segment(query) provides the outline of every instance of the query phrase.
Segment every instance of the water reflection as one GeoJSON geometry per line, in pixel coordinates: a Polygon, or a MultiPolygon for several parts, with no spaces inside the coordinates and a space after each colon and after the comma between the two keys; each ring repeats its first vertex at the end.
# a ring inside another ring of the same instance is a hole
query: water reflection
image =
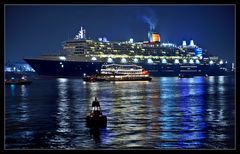
{"type": "Polygon", "coordinates": [[[208,136],[208,140],[207,144],[215,148],[218,148],[219,146],[227,148],[227,147],[226,143],[222,145],[223,141],[231,140],[230,139],[228,135],[223,133],[218,133],[221,132],[227,132],[230,134],[234,134],[233,128],[234,126],[234,119],[232,119],[233,124],[231,121],[227,120],[231,114],[227,113],[232,104],[228,103],[234,100],[229,100],[225,97],[229,95],[229,90],[227,90],[228,87],[224,85],[229,83],[230,82],[226,82],[228,78],[223,76],[218,76],[220,77],[212,77],[213,79],[209,81],[208,91],[207,108],[207,112],[206,119],[208,123],[208,127],[210,128],[207,132],[208,136]],[[215,80],[217,82],[212,82],[215,80]]]}
{"type": "Polygon", "coordinates": [[[204,90],[203,84],[201,84],[205,81],[201,78],[194,78],[181,80],[177,80],[170,78],[168,78],[163,80],[159,80],[160,90],[160,98],[161,103],[160,110],[162,114],[159,118],[160,126],[161,130],[159,136],[161,142],[157,146],[169,148],[174,148],[178,149],[185,148],[198,148],[202,146],[202,143],[205,138],[205,130],[206,124],[204,120],[204,107],[205,103],[203,98],[204,90]],[[167,84],[171,82],[177,82],[176,86],[170,89],[167,84]],[[171,97],[165,98],[170,95],[171,96],[180,96],[178,97],[171,97]],[[197,85],[196,83],[201,83],[197,85]]]}
{"type": "Polygon", "coordinates": [[[15,85],[11,84],[10,86],[11,92],[11,96],[15,96],[15,85]]]}
{"type": "Polygon", "coordinates": [[[58,94],[57,103],[58,103],[56,119],[57,121],[57,126],[56,133],[55,137],[51,140],[51,144],[57,144],[58,148],[65,148],[69,146],[67,144],[69,139],[63,136],[66,135],[70,133],[71,132],[70,121],[71,120],[70,117],[68,92],[68,87],[69,87],[68,83],[69,79],[63,78],[59,78],[58,80],[57,78],[58,86],[58,94]]]}
{"type": "Polygon", "coordinates": [[[14,87],[9,86],[7,104],[7,114],[8,118],[7,129],[8,132],[7,137],[12,145],[19,147],[24,144],[28,149],[30,143],[35,143],[37,148],[41,148],[43,143],[48,144],[44,146],[54,149],[99,149],[103,148],[112,149],[144,148],[157,149],[189,149],[233,148],[234,144],[234,96],[233,94],[234,88],[227,77],[210,77],[207,79],[199,77],[180,79],[176,77],[163,77],[155,78],[150,82],[106,82],[86,83],[79,79],[66,79],[62,78],[47,82],[56,88],[52,98],[47,98],[49,91],[46,90],[37,95],[31,96],[33,90],[39,92],[39,88],[46,88],[47,84],[36,81],[35,85],[44,86],[40,87],[29,86],[29,88],[24,86],[14,87]],[[98,98],[100,102],[103,114],[107,115],[108,122],[106,129],[91,129],[87,128],[85,118],[90,110],[94,97],[98,98]],[[31,120],[32,116],[37,117],[38,120],[31,120]],[[51,117],[51,120],[41,120],[47,117],[51,117]],[[50,126],[51,128],[44,127],[41,125],[50,126]],[[33,142],[32,138],[39,141],[33,142]],[[11,91],[15,91],[13,96],[11,91]],[[52,124],[48,123],[52,120],[52,124]],[[12,128],[20,128],[15,130],[12,128]],[[47,112],[40,112],[43,110],[47,112]],[[45,113],[50,115],[46,116],[45,113]],[[47,134],[43,133],[51,132],[47,134]]]}
{"type": "Polygon", "coordinates": [[[21,85],[20,90],[20,102],[17,103],[19,103],[17,109],[17,113],[19,113],[19,114],[18,118],[17,118],[19,122],[25,122],[30,119],[28,118],[30,117],[29,115],[28,96],[27,98],[28,94],[28,90],[26,86],[25,85],[21,85]]]}

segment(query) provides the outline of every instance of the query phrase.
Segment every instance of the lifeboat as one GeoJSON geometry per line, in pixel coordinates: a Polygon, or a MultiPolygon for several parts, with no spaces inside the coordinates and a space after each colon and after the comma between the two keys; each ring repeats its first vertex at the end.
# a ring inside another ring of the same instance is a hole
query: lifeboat
{"type": "Polygon", "coordinates": [[[92,103],[92,109],[90,113],[88,113],[90,114],[86,116],[87,127],[96,127],[105,128],[107,124],[107,118],[106,116],[102,114],[100,104],[96,97],[95,96],[95,100],[92,103]]]}

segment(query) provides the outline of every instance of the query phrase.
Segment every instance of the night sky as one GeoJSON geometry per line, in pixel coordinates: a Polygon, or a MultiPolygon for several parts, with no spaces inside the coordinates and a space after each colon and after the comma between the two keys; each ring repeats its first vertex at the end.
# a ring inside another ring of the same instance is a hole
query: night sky
{"type": "Polygon", "coordinates": [[[162,42],[171,42],[180,45],[185,39],[188,45],[193,38],[194,43],[207,50],[212,54],[216,55],[229,61],[234,62],[235,54],[235,9],[234,5],[5,5],[5,61],[23,61],[23,57],[33,57],[48,53],[56,53],[62,49],[62,42],[68,39],[74,38],[82,25],[86,30],[86,37],[97,40],[100,37],[105,37],[110,41],[125,41],[132,38],[136,41],[147,41],[147,33],[151,27],[155,27],[154,31],[159,32],[162,42]]]}

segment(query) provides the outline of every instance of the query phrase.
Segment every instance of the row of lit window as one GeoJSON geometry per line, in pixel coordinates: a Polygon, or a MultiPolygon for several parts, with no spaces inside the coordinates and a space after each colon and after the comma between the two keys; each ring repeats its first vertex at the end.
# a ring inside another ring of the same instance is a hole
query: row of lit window
{"type": "MultiPolygon", "coordinates": [[[[182,63],[185,63],[194,64],[194,60],[192,59],[191,58],[188,62],[185,58],[184,60],[183,58],[182,63]]],[[[127,59],[126,58],[122,58],[121,61],[121,63],[127,63],[127,59]]],[[[114,61],[112,58],[108,58],[107,61],[109,63],[113,63],[114,61]]],[[[180,63],[179,59],[175,59],[174,62],[175,64],[179,64],[180,63]]],[[[147,63],[154,63],[152,59],[147,59],[147,63]]],[[[133,62],[138,63],[139,61],[136,57],[135,59],[134,57],[133,62]]],[[[195,64],[200,64],[200,62],[197,58],[195,61],[195,64]]],[[[167,63],[167,60],[166,59],[162,59],[161,63],[162,62],[163,63],[167,63]]],[[[98,59],[96,57],[91,57],[93,58],[90,60],[95,61],[98,59]]],[[[213,60],[211,60],[210,59],[209,64],[214,64],[213,60]]],[[[223,64],[223,63],[222,59],[220,62],[219,60],[219,64],[223,64]]]]}

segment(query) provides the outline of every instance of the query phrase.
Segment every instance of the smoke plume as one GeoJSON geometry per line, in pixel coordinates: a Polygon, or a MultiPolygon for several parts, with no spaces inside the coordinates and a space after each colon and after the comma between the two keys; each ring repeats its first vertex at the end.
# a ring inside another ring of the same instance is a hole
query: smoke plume
{"type": "Polygon", "coordinates": [[[145,14],[148,14],[143,16],[142,17],[143,21],[147,23],[148,25],[149,23],[149,27],[151,31],[155,30],[156,25],[157,23],[157,19],[155,13],[152,11],[154,10],[148,9],[145,14]]]}

